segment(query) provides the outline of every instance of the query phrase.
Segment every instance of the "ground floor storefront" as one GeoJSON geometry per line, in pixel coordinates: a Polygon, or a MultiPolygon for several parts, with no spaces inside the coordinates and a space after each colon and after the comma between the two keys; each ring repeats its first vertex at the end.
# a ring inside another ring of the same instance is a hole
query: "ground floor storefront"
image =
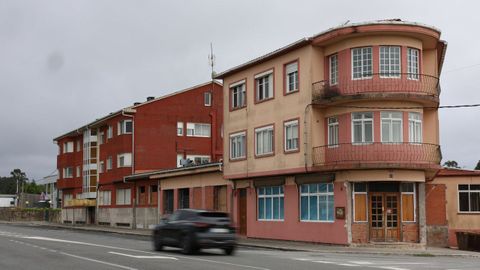
{"type": "Polygon", "coordinates": [[[234,219],[238,226],[239,233],[248,237],[336,244],[357,244],[377,242],[395,242],[424,243],[426,235],[425,226],[419,226],[425,223],[425,197],[419,193],[424,191],[425,181],[423,172],[389,171],[354,172],[301,174],[292,176],[278,176],[235,180],[233,185],[234,219]]]}

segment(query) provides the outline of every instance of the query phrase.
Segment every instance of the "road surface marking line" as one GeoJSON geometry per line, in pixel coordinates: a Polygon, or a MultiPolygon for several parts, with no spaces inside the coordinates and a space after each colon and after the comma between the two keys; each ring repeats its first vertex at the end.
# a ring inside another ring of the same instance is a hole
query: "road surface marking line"
{"type": "Polygon", "coordinates": [[[364,261],[349,261],[349,263],[361,265],[369,265],[373,264],[372,262],[364,261]]]}
{"type": "Polygon", "coordinates": [[[178,259],[174,257],[162,256],[142,256],[127,254],[110,251],[107,253],[123,256],[140,259],[165,259],[178,260],[178,259]]]}
{"type": "Polygon", "coordinates": [[[380,266],[378,267],[374,267],[377,268],[381,269],[394,270],[409,270],[411,269],[403,268],[394,267],[384,266],[380,266]]]}
{"type": "Polygon", "coordinates": [[[111,266],[123,269],[132,270],[138,270],[138,269],[130,267],[112,263],[107,262],[89,258],[76,255],[68,253],[63,252],[59,252],[59,254],[60,254],[84,260],[94,262],[111,266]]]}
{"type": "Polygon", "coordinates": [[[357,267],[361,265],[352,264],[344,263],[340,263],[336,265],[342,266],[357,267]]]}
{"type": "Polygon", "coordinates": [[[337,264],[334,262],[328,261],[324,261],[317,260],[313,261],[311,261],[317,263],[332,264],[337,264]]]}

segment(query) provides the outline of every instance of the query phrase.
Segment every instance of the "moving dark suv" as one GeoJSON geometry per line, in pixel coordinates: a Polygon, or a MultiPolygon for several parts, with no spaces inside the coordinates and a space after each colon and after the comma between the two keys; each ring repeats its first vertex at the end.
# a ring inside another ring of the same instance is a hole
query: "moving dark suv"
{"type": "Polygon", "coordinates": [[[235,230],[227,213],[192,209],[181,209],[176,211],[167,218],[161,220],[160,224],[156,226],[153,232],[153,242],[155,251],[160,251],[165,246],[169,246],[180,247],[184,253],[189,254],[193,253],[202,248],[220,248],[224,250],[227,255],[233,254],[236,244],[235,230]]]}

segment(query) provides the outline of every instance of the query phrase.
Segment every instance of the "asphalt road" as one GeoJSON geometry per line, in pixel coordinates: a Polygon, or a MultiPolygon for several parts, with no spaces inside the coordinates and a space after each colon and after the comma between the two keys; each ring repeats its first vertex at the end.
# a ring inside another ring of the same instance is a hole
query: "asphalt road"
{"type": "Polygon", "coordinates": [[[239,248],[234,256],[225,256],[221,250],[206,250],[198,254],[189,256],[181,254],[179,250],[172,248],[162,252],[156,252],[152,250],[151,242],[143,237],[136,237],[106,233],[86,232],[41,227],[19,226],[0,224],[0,269],[4,270],[17,269],[34,269],[49,270],[60,269],[64,270],[87,269],[101,270],[106,269],[180,269],[184,270],[193,269],[204,269],[208,270],[223,269],[245,269],[249,270],[278,269],[375,269],[398,270],[431,269],[480,269],[480,259],[474,258],[444,257],[422,257],[389,255],[381,256],[329,253],[295,252],[245,248],[239,248]]]}

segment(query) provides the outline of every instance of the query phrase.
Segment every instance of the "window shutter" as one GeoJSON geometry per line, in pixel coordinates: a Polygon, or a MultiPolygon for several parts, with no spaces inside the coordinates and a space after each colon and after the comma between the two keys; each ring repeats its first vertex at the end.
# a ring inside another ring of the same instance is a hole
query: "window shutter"
{"type": "Polygon", "coordinates": [[[355,221],[360,222],[367,221],[367,216],[366,212],[367,206],[366,208],[367,200],[367,195],[365,194],[355,194],[354,200],[355,210],[355,221]]]}
{"type": "Polygon", "coordinates": [[[414,194],[402,194],[402,221],[411,222],[415,221],[414,220],[414,194]]]}

